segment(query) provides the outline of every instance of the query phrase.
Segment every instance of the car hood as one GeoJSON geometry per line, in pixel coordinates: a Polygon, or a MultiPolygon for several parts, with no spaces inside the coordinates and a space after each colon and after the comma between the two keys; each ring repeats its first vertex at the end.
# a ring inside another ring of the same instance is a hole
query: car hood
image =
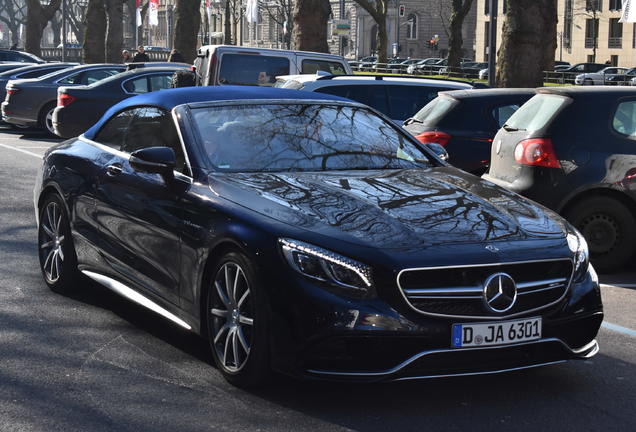
{"type": "Polygon", "coordinates": [[[287,173],[215,173],[209,175],[209,186],[215,194],[280,222],[360,245],[385,249],[422,247],[435,244],[468,243],[557,238],[564,238],[566,227],[563,220],[551,211],[491,183],[450,167],[432,169],[287,173]]]}

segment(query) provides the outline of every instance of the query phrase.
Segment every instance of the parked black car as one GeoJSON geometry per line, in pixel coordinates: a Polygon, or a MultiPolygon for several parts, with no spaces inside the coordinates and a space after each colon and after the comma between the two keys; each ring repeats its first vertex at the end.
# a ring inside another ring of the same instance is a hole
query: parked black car
{"type": "Polygon", "coordinates": [[[14,50],[4,50],[0,49],[0,62],[8,62],[31,63],[44,63],[46,61],[30,53],[14,50]]]}
{"type": "Polygon", "coordinates": [[[52,120],[53,112],[57,104],[57,88],[61,86],[82,85],[90,84],[125,70],[127,66],[118,64],[93,64],[89,65],[82,65],[57,71],[37,78],[29,79],[21,79],[9,81],[6,87],[7,94],[5,100],[2,104],[2,117],[5,122],[17,125],[40,128],[54,136],[52,120]]]}
{"type": "Polygon", "coordinates": [[[272,369],[301,377],[361,380],[395,380],[502,372],[591,357],[599,351],[595,337],[603,318],[599,286],[581,237],[564,219],[524,198],[445,164],[398,126],[366,106],[329,95],[272,88],[221,86],[177,89],[148,93],[120,102],[83,136],[51,148],[45,156],[35,186],[40,262],[44,279],[55,291],[81,288],[73,282],[78,272],[208,339],[217,368],[229,382],[246,385],[259,382],[272,369]]]}
{"type": "Polygon", "coordinates": [[[6,97],[6,86],[9,80],[25,79],[38,78],[51,73],[64,69],[65,69],[79,65],[76,63],[45,63],[41,64],[25,65],[22,63],[22,67],[5,71],[0,74],[0,101],[4,101],[6,97]]]}
{"type": "Polygon", "coordinates": [[[55,134],[63,138],[69,138],[78,136],[99,120],[109,107],[122,100],[140,94],[170,88],[174,72],[189,67],[185,64],[166,67],[147,67],[121,73],[87,86],[58,87],[58,105],[54,111],[52,121],[55,134]]]}
{"type": "Polygon", "coordinates": [[[534,89],[473,89],[442,92],[412,117],[404,122],[404,128],[423,143],[437,143],[445,147],[449,155],[449,162],[459,168],[477,175],[483,174],[489,165],[492,140],[499,129],[514,112],[535,94],[534,89]]]}
{"type": "Polygon", "coordinates": [[[490,171],[483,178],[526,196],[559,212],[581,231],[589,244],[592,262],[601,271],[611,271],[624,265],[632,256],[636,247],[636,147],[633,142],[636,135],[636,90],[628,87],[580,88],[565,87],[543,89],[511,117],[496,136],[492,146],[490,171]]]}

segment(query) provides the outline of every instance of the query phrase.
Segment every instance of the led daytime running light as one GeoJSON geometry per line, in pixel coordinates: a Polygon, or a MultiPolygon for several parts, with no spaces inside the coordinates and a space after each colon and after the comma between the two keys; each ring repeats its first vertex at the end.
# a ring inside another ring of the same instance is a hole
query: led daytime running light
{"type": "Polygon", "coordinates": [[[323,260],[343,267],[357,274],[367,287],[372,287],[370,270],[361,264],[351,259],[339,255],[329,251],[306,243],[288,239],[278,239],[284,250],[299,252],[316,257],[323,260]]]}

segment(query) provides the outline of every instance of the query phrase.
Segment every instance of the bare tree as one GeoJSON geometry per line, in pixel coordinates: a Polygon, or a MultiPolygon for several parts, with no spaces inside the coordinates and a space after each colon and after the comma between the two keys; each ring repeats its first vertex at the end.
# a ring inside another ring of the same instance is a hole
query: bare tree
{"type": "Polygon", "coordinates": [[[174,48],[181,52],[187,62],[193,62],[196,56],[197,42],[197,35],[199,30],[201,18],[200,7],[199,3],[191,0],[177,0],[175,11],[175,26],[173,44],[174,48]]]}
{"type": "Polygon", "coordinates": [[[286,33],[283,37],[287,49],[291,49],[291,38],[289,37],[293,31],[293,26],[292,22],[293,16],[293,8],[291,2],[288,0],[273,0],[262,5],[261,7],[266,13],[271,21],[273,21],[282,28],[286,28],[286,33]]]}
{"type": "Polygon", "coordinates": [[[543,85],[543,72],[553,65],[556,48],[557,7],[556,0],[509,0],[508,5],[506,19],[503,26],[502,43],[498,53],[497,74],[497,83],[499,87],[537,87],[543,85]]]}
{"type": "Polygon", "coordinates": [[[20,42],[20,37],[19,33],[20,25],[26,24],[26,2],[15,0],[0,0],[0,21],[6,25],[11,35],[11,45],[18,45],[20,42]]]}
{"type": "Polygon", "coordinates": [[[98,63],[104,61],[105,51],[105,37],[107,26],[106,12],[105,7],[104,0],[89,0],[86,12],[84,27],[85,31],[83,45],[83,63],[98,63]]]}
{"type": "Polygon", "coordinates": [[[386,23],[387,19],[389,0],[355,0],[364,10],[368,12],[377,24],[378,59],[378,63],[386,63],[387,59],[387,52],[388,42],[387,27],[386,23]]]}
{"type": "Polygon", "coordinates": [[[123,5],[125,0],[105,0],[105,4],[107,15],[106,46],[105,54],[106,54],[106,62],[121,62],[121,53],[123,46],[123,5]]]}
{"type": "MultiPolygon", "coordinates": [[[[331,6],[328,0],[296,0],[293,11],[293,31],[292,36],[294,48],[300,50],[323,52],[329,52],[327,37],[327,24],[331,11],[331,6]]],[[[378,0],[378,2],[383,2],[387,0],[378,0]]],[[[363,0],[366,2],[370,0],[363,0]]]]}
{"type": "Polygon", "coordinates": [[[465,18],[470,11],[474,0],[452,0],[452,9],[449,28],[449,42],[448,65],[449,68],[460,66],[460,62],[463,52],[463,41],[462,30],[465,18]]]}
{"type": "Polygon", "coordinates": [[[57,11],[60,7],[62,0],[51,0],[44,6],[40,0],[26,0],[27,10],[26,40],[25,47],[26,51],[36,55],[41,55],[41,48],[40,48],[43,32],[46,27],[57,11]]]}

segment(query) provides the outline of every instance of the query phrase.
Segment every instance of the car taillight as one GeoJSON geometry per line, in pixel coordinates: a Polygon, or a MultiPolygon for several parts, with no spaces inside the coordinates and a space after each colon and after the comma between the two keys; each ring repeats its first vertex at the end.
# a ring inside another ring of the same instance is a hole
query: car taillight
{"type": "Polygon", "coordinates": [[[59,93],[58,96],[57,106],[61,107],[65,107],[68,106],[73,103],[76,99],[76,97],[70,95],[65,93],[59,93]]]}
{"type": "Polygon", "coordinates": [[[448,134],[443,132],[437,131],[425,131],[415,137],[419,142],[424,144],[427,143],[436,143],[445,146],[449,141],[452,137],[448,134]]]}
{"type": "Polygon", "coordinates": [[[21,89],[11,87],[7,87],[6,90],[7,94],[9,95],[13,95],[19,92],[20,90],[21,89]]]}
{"type": "Polygon", "coordinates": [[[554,168],[562,168],[554,150],[551,139],[542,139],[529,139],[519,142],[516,146],[514,152],[515,161],[520,164],[526,165],[547,167],[554,168]]]}

